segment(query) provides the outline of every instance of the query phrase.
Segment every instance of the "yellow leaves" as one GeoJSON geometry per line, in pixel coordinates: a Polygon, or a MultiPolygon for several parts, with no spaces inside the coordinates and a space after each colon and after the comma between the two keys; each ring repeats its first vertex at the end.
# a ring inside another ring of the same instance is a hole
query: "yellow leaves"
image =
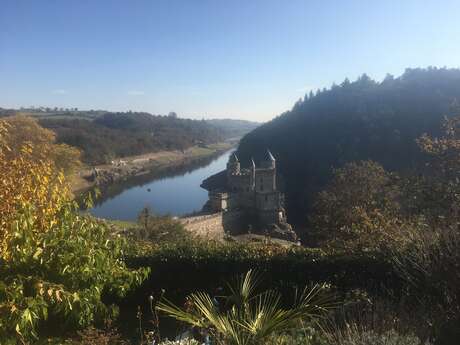
{"type": "Polygon", "coordinates": [[[61,293],[61,291],[60,290],[56,290],[55,293],[56,299],[58,302],[62,302],[61,293]]]}
{"type": "MultiPolygon", "coordinates": [[[[104,314],[93,302],[101,300],[101,292],[106,286],[115,285],[119,294],[128,284],[123,278],[130,282],[138,278],[138,273],[128,271],[121,259],[121,251],[122,241],[114,240],[109,244],[106,242],[108,230],[101,225],[78,215],[77,207],[69,203],[69,192],[63,173],[58,170],[54,154],[55,146],[46,136],[29,138],[18,124],[23,124],[29,129],[37,129],[36,125],[20,119],[13,126],[0,119],[0,260],[5,267],[7,285],[0,279],[0,332],[4,329],[19,339],[36,340],[36,328],[39,320],[46,320],[49,311],[58,314],[65,320],[70,319],[70,312],[88,324],[96,313],[104,314]],[[23,266],[29,268],[30,276],[22,276],[23,266]],[[76,303],[84,305],[83,312],[74,307],[76,303]]],[[[73,159],[67,152],[64,158],[69,159],[68,163],[73,159]]]]}
{"type": "Polygon", "coordinates": [[[37,260],[41,254],[42,254],[43,250],[42,248],[38,247],[34,255],[33,254],[33,259],[37,260]]]}
{"type": "Polygon", "coordinates": [[[26,144],[20,148],[20,153],[24,155],[31,155],[33,153],[33,149],[31,144],[28,143],[26,144]]]}
{"type": "MultiPolygon", "coordinates": [[[[0,205],[0,257],[7,260],[11,250],[8,246],[9,240],[15,236],[12,226],[17,215],[26,208],[33,210],[30,219],[33,219],[35,231],[47,231],[52,224],[56,224],[56,214],[64,203],[68,201],[70,193],[63,176],[56,168],[50,154],[53,150],[53,144],[49,140],[54,137],[48,133],[40,133],[40,127],[34,121],[23,118],[19,119],[8,118],[8,122],[0,119],[0,196],[2,201],[0,205]],[[38,133],[27,134],[27,130],[38,131],[38,133]]],[[[41,252],[36,252],[33,258],[38,258],[41,252]]]]}
{"type": "Polygon", "coordinates": [[[29,309],[25,309],[23,313],[22,318],[31,325],[33,325],[32,315],[30,310],[29,309]]]}
{"type": "Polygon", "coordinates": [[[67,293],[63,290],[61,286],[57,285],[48,285],[48,287],[42,286],[39,291],[40,295],[46,297],[50,300],[56,301],[60,303],[61,302],[63,301],[63,296],[69,293],[67,293]],[[45,294],[46,291],[46,296],[45,294]]]}

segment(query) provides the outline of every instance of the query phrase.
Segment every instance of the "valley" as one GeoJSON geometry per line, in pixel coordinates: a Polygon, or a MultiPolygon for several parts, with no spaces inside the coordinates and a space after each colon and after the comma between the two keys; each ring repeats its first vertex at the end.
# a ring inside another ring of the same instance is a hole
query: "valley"
{"type": "Polygon", "coordinates": [[[29,1],[8,0],[0,2],[0,243],[0,345],[459,345],[460,341],[460,9],[459,0],[349,1],[264,0],[238,1],[145,0],[127,1],[99,0],[29,1]]]}

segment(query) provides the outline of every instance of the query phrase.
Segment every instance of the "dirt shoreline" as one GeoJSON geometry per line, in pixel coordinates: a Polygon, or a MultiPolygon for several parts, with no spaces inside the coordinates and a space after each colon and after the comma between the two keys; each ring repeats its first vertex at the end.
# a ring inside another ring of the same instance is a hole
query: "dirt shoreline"
{"type": "Polygon", "coordinates": [[[102,190],[107,188],[114,184],[127,181],[147,174],[158,173],[176,167],[194,163],[200,160],[214,156],[217,156],[237,145],[238,141],[231,141],[201,146],[195,146],[182,151],[163,151],[146,154],[115,159],[111,164],[88,167],[80,171],[77,175],[72,178],[71,187],[75,198],[96,187],[102,190]]]}

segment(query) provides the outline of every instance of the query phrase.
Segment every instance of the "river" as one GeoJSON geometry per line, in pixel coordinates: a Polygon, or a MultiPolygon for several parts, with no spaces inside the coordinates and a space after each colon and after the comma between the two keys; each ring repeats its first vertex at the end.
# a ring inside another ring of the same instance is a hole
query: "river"
{"type": "Polygon", "coordinates": [[[142,209],[148,206],[156,215],[164,215],[181,216],[201,210],[208,198],[207,191],[200,187],[201,182],[208,177],[224,169],[232,150],[229,150],[221,155],[201,162],[195,165],[173,170],[159,177],[144,177],[114,186],[103,193],[103,198],[96,202],[90,212],[97,217],[108,219],[131,221],[135,220],[142,209]]]}

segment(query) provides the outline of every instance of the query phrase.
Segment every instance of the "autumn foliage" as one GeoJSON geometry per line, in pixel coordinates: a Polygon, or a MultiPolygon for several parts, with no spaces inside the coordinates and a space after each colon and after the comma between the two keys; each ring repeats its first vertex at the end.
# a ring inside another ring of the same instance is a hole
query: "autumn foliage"
{"type": "Polygon", "coordinates": [[[123,240],[111,234],[108,226],[101,222],[80,214],[77,207],[70,199],[70,194],[62,172],[75,166],[76,151],[68,147],[54,144],[52,134],[38,126],[35,121],[24,118],[10,118],[0,122],[0,211],[0,338],[3,344],[30,344],[37,340],[40,333],[49,331],[48,320],[59,320],[61,330],[81,328],[113,316],[115,309],[102,303],[104,294],[124,295],[129,288],[142,280],[145,270],[133,271],[127,269],[123,260],[125,244],[123,240]]]}
{"type": "Polygon", "coordinates": [[[6,244],[12,235],[10,229],[13,221],[26,204],[34,209],[33,218],[37,231],[43,231],[56,222],[55,215],[69,195],[69,191],[63,182],[63,174],[56,169],[55,162],[49,158],[49,153],[53,150],[52,137],[44,137],[38,136],[36,141],[32,138],[27,138],[24,133],[21,139],[18,133],[22,125],[38,126],[32,119],[22,119],[4,120],[0,122],[0,192],[0,228],[1,256],[6,260],[10,254],[6,244]]]}
{"type": "Polygon", "coordinates": [[[322,244],[358,249],[373,249],[391,246],[401,247],[404,243],[413,242],[422,233],[436,237],[436,232],[446,228],[458,227],[460,206],[460,181],[458,177],[460,172],[460,116],[444,120],[442,127],[444,134],[440,137],[434,137],[424,134],[417,141],[421,152],[425,154],[426,162],[424,169],[415,173],[410,171],[399,174],[387,171],[378,163],[371,161],[351,162],[334,171],[334,176],[326,188],[318,194],[310,220],[310,224],[322,244]]]}

